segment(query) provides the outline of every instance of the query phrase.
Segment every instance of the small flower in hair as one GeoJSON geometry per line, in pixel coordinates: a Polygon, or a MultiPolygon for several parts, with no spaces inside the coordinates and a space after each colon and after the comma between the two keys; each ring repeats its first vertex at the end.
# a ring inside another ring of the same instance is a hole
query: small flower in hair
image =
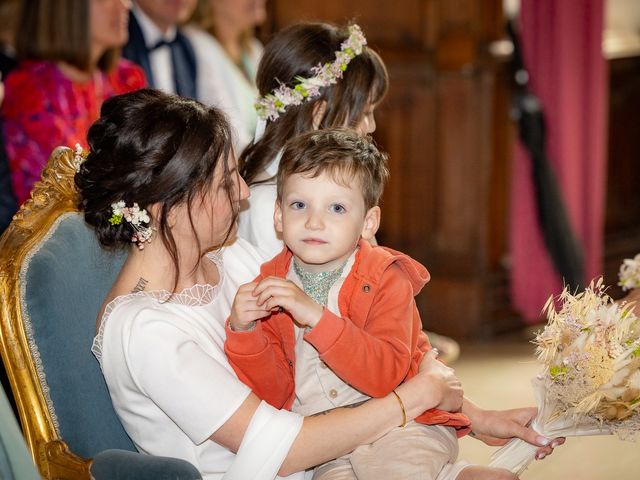
{"type": "Polygon", "coordinates": [[[75,147],[74,156],[74,165],[76,172],[79,172],[81,164],[88,158],[89,152],[84,150],[80,144],[76,143],[75,147]]]}
{"type": "Polygon", "coordinates": [[[140,250],[144,249],[144,244],[150,242],[154,230],[149,226],[150,220],[148,213],[145,209],[140,209],[138,204],[135,201],[131,207],[126,207],[124,200],[111,204],[112,211],[112,215],[108,220],[111,225],[120,225],[124,221],[128,222],[133,227],[134,231],[131,241],[136,244],[140,250]]]}

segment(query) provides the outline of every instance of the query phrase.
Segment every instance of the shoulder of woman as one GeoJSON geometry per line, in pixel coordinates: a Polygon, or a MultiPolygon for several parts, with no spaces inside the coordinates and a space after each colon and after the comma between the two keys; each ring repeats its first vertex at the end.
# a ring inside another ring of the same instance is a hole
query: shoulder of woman
{"type": "Polygon", "coordinates": [[[19,67],[13,70],[4,81],[5,93],[2,107],[3,115],[10,118],[28,112],[44,110],[43,101],[47,99],[52,100],[50,93],[59,86],[59,71],[53,62],[43,61],[27,61],[21,63],[19,67]]]}
{"type": "Polygon", "coordinates": [[[225,272],[235,272],[240,275],[245,274],[249,277],[253,278],[257,274],[262,263],[270,258],[267,254],[243,238],[238,237],[232,244],[223,248],[222,253],[225,272]]]}
{"type": "Polygon", "coordinates": [[[143,69],[129,60],[123,58],[118,61],[115,69],[109,76],[116,94],[125,93],[145,87],[147,85],[147,81],[143,69]]]}
{"type": "Polygon", "coordinates": [[[249,55],[252,60],[257,64],[261,58],[264,48],[264,47],[261,41],[254,36],[249,43],[249,55]]]}
{"type": "Polygon", "coordinates": [[[222,50],[222,47],[214,36],[195,25],[190,24],[182,28],[182,31],[191,42],[197,53],[207,53],[205,49],[212,49],[215,51],[222,50]]]}
{"type": "Polygon", "coordinates": [[[54,86],[58,81],[58,77],[61,77],[60,71],[54,63],[49,61],[22,61],[18,67],[11,71],[4,81],[6,89],[14,91],[25,91],[32,88],[37,85],[40,90],[48,85],[54,86]]]}
{"type": "Polygon", "coordinates": [[[171,303],[159,301],[152,296],[136,294],[117,298],[107,308],[108,312],[102,319],[105,330],[110,330],[112,335],[122,338],[128,338],[129,343],[137,338],[143,341],[153,335],[164,336],[167,332],[171,332],[168,338],[177,338],[189,332],[189,322],[185,315],[180,315],[170,308],[171,303]]]}

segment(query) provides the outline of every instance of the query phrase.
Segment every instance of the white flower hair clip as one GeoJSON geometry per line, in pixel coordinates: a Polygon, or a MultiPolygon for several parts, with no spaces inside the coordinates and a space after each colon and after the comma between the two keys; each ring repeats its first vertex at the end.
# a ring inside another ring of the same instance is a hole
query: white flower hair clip
{"type": "Polygon", "coordinates": [[[283,84],[271,93],[259,98],[254,106],[260,119],[274,121],[291,105],[299,105],[320,95],[320,88],[335,84],[342,76],[351,60],[363,52],[363,47],[368,43],[361,29],[357,24],[348,26],[349,36],[341,45],[340,51],[335,52],[337,58],[331,63],[319,64],[311,69],[315,74],[312,78],[295,77],[297,84],[292,88],[283,84]]]}
{"type": "Polygon", "coordinates": [[[126,207],[125,201],[120,201],[111,205],[112,211],[112,215],[108,220],[111,225],[117,225],[121,224],[123,220],[132,225],[134,232],[131,238],[131,242],[136,243],[139,249],[143,250],[146,243],[150,243],[153,232],[153,228],[149,227],[150,219],[148,212],[144,209],[140,209],[138,204],[135,201],[131,207],[126,207]]]}
{"type": "Polygon", "coordinates": [[[88,158],[89,152],[83,150],[82,146],[78,143],[76,143],[74,153],[74,159],[73,157],[75,172],[79,172],[81,164],[88,158]]]}
{"type": "Polygon", "coordinates": [[[619,272],[619,280],[618,284],[625,291],[640,287],[640,254],[638,254],[632,259],[625,259],[621,265],[619,272]]]}

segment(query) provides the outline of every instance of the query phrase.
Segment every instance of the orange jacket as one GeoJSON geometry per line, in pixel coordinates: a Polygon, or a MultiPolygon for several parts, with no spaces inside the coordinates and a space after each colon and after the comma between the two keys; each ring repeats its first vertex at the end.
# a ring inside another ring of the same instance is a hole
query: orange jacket
{"type": "MultiPolygon", "coordinates": [[[[352,268],[339,292],[338,303],[340,312],[348,312],[344,319],[325,308],[322,317],[315,327],[304,335],[305,340],[316,348],[322,360],[344,381],[370,397],[381,397],[387,395],[404,380],[415,376],[424,353],[432,349],[422,328],[422,324],[414,299],[431,276],[425,267],[405,254],[383,247],[372,247],[367,241],[361,241],[352,268]]],[[[291,408],[295,397],[295,334],[292,320],[287,312],[273,314],[258,322],[253,330],[246,332],[234,332],[227,326],[226,353],[232,366],[241,380],[253,389],[257,396],[278,408],[291,408]]],[[[470,420],[463,414],[431,409],[415,420],[428,425],[444,425],[456,428],[459,437],[469,432],[470,420]]],[[[262,266],[257,281],[269,276],[285,277],[291,264],[292,253],[287,248],[262,266]]]]}

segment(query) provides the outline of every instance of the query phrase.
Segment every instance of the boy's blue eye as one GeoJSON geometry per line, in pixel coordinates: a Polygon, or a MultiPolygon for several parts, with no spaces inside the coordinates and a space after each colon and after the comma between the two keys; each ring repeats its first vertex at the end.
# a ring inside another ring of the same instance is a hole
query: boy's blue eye
{"type": "Polygon", "coordinates": [[[299,210],[305,208],[305,206],[304,202],[300,201],[296,201],[291,203],[291,207],[296,210],[299,210]]]}
{"type": "Polygon", "coordinates": [[[332,204],[330,208],[332,212],[341,214],[346,212],[346,208],[343,205],[339,204],[332,204]]]}

